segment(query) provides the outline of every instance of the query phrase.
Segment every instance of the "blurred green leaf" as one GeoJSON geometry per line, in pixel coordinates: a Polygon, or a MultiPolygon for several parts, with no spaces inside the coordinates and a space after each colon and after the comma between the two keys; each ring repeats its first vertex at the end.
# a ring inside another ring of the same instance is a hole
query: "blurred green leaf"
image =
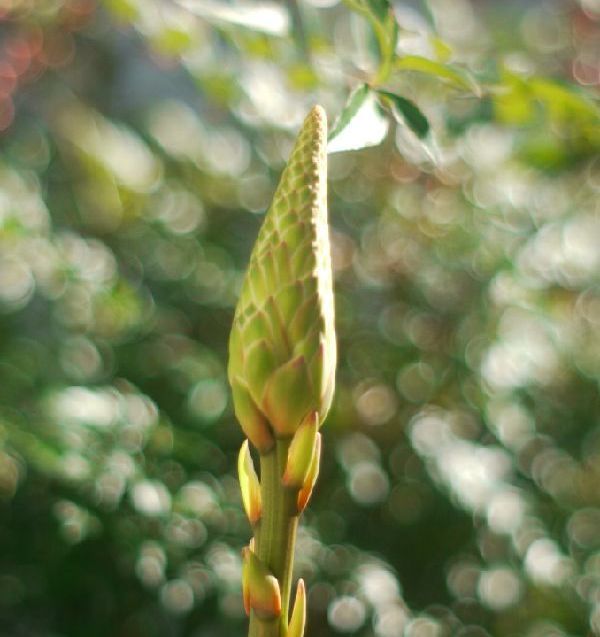
{"type": "Polygon", "coordinates": [[[592,121],[600,124],[600,110],[597,105],[588,98],[582,91],[577,88],[542,78],[536,77],[525,81],[533,96],[542,102],[547,109],[551,118],[557,121],[577,120],[581,122],[592,121]]]}
{"type": "Polygon", "coordinates": [[[132,0],[105,0],[104,4],[112,13],[120,19],[128,21],[131,21],[138,17],[139,13],[139,8],[136,2],[132,0]]]}
{"type": "Polygon", "coordinates": [[[328,144],[328,152],[333,153],[378,145],[385,138],[389,125],[387,119],[381,114],[375,95],[368,86],[362,85],[352,93],[331,131],[328,144]]]}
{"type": "Polygon", "coordinates": [[[434,51],[438,61],[444,63],[450,59],[452,55],[452,49],[449,44],[444,41],[441,37],[434,35],[429,36],[429,41],[434,51]]]}
{"type": "Polygon", "coordinates": [[[597,105],[579,89],[540,77],[524,77],[505,70],[502,75],[501,81],[496,88],[494,99],[496,111],[500,120],[509,124],[523,124],[534,122],[538,116],[540,105],[554,122],[564,124],[575,125],[600,122],[600,111],[597,105]]]}
{"type": "Polygon", "coordinates": [[[481,96],[481,88],[473,76],[467,71],[450,64],[446,64],[434,61],[421,56],[413,55],[407,55],[397,60],[394,64],[394,69],[401,71],[415,71],[447,81],[455,87],[461,89],[469,91],[478,96],[481,96]]]}
{"type": "Polygon", "coordinates": [[[391,103],[392,107],[392,112],[402,121],[421,139],[425,137],[429,133],[430,127],[429,121],[416,104],[412,101],[404,97],[388,91],[378,90],[378,94],[391,103]]]}
{"type": "Polygon", "coordinates": [[[378,44],[380,57],[378,70],[372,82],[374,86],[385,82],[391,72],[396,53],[396,48],[398,37],[398,26],[392,6],[387,0],[345,0],[347,5],[367,19],[371,25],[378,44]]]}
{"type": "Polygon", "coordinates": [[[389,0],[366,0],[367,4],[374,15],[376,16],[379,21],[384,22],[386,19],[391,8],[389,0]]]}
{"type": "Polygon", "coordinates": [[[350,95],[340,114],[331,128],[328,139],[330,142],[342,132],[354,117],[369,95],[370,90],[367,84],[363,84],[356,88],[350,95]]]}

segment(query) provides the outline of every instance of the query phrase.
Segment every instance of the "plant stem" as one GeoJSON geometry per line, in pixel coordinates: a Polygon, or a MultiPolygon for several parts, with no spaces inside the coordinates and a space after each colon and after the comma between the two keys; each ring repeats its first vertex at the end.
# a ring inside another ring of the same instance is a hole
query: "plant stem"
{"type": "Polygon", "coordinates": [[[297,490],[283,487],[281,478],[284,472],[290,440],[277,440],[275,448],[260,457],[260,471],[261,493],[263,506],[261,519],[256,534],[256,551],[259,558],[270,570],[279,582],[281,592],[282,608],[280,619],[265,620],[258,617],[252,611],[250,619],[249,637],[285,637],[287,631],[292,574],[298,516],[297,507],[297,490]]]}

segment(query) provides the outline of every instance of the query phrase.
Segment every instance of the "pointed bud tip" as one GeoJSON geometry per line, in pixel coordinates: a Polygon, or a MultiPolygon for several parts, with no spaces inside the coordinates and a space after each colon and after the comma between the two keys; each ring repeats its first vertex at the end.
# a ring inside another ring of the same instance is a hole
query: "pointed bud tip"
{"type": "Polygon", "coordinates": [[[291,618],[288,629],[287,637],[303,637],[306,620],[306,601],[305,588],[303,579],[298,579],[296,596],[291,618]]]}
{"type": "Polygon", "coordinates": [[[310,498],[319,473],[320,458],[321,450],[321,434],[317,432],[313,459],[304,483],[298,493],[297,500],[297,507],[298,513],[302,513],[306,507],[310,498]]]}
{"type": "Polygon", "coordinates": [[[259,480],[255,470],[247,438],[240,448],[238,459],[238,473],[243,505],[248,518],[252,526],[258,522],[262,513],[262,504],[259,480]]]}
{"type": "Polygon", "coordinates": [[[309,112],[308,117],[321,122],[326,123],[327,119],[326,113],[324,109],[321,105],[317,104],[311,108],[309,112]]]}
{"type": "Polygon", "coordinates": [[[281,615],[282,603],[279,582],[264,564],[249,547],[245,547],[242,552],[243,558],[243,586],[244,604],[255,611],[260,618],[272,619],[281,615]]]}
{"type": "Polygon", "coordinates": [[[306,480],[313,462],[316,449],[317,432],[319,423],[318,413],[315,411],[309,413],[303,420],[295,433],[289,448],[286,466],[282,480],[284,485],[290,487],[302,487],[306,480]]]}

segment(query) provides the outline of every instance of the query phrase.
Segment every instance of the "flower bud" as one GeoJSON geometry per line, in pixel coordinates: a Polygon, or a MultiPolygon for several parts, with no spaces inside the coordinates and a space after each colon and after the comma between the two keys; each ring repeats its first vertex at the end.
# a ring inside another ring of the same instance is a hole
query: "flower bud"
{"type": "Polygon", "coordinates": [[[316,450],[316,445],[318,421],[318,415],[315,411],[307,416],[302,424],[296,432],[289,447],[286,466],[282,480],[284,485],[290,487],[302,487],[308,475],[316,450]]]}
{"type": "Polygon", "coordinates": [[[306,600],[305,587],[303,579],[299,579],[298,581],[295,601],[291,619],[288,628],[287,637],[303,637],[306,620],[306,600]]]}
{"type": "Polygon", "coordinates": [[[242,576],[242,584],[244,603],[247,614],[252,610],[262,619],[272,619],[281,615],[281,595],[278,581],[262,562],[249,547],[245,547],[242,552],[243,559],[242,576]]]}
{"type": "Polygon", "coordinates": [[[297,500],[297,507],[298,513],[302,513],[306,506],[312,494],[313,489],[318,477],[319,471],[321,448],[321,435],[317,434],[315,444],[315,448],[310,466],[303,485],[298,493],[297,500]]]}
{"type": "Polygon", "coordinates": [[[261,517],[262,508],[260,486],[248,445],[248,440],[245,440],[240,450],[238,458],[238,473],[242,496],[243,505],[248,518],[253,527],[261,517]]]}
{"type": "Polygon", "coordinates": [[[329,409],[334,391],[336,355],[331,265],[327,220],[326,181],[326,118],[323,109],[317,106],[312,109],[305,121],[266,216],[253,250],[235,314],[230,340],[229,377],[232,386],[235,412],[246,435],[261,453],[267,453],[273,445],[274,437],[292,437],[309,413],[318,413],[318,427],[323,423],[329,409]]]}

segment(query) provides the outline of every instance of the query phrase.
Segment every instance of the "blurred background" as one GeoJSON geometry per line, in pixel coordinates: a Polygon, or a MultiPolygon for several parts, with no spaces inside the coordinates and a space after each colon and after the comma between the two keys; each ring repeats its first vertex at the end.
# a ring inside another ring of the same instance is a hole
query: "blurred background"
{"type": "Polygon", "coordinates": [[[246,634],[240,587],[240,550],[251,535],[240,501],[234,462],[243,437],[233,415],[226,377],[227,341],[236,296],[256,233],[301,121],[312,104],[321,103],[341,131],[330,157],[330,209],[340,359],[335,404],[326,424],[321,478],[300,530],[296,574],[309,582],[309,637],[356,635],[362,637],[555,637],[600,635],[600,126],[600,3],[596,0],[419,0],[388,3],[384,0],[305,0],[280,3],[166,0],[1,0],[0,13],[0,635],[8,637],[227,637],[246,634]]]}

